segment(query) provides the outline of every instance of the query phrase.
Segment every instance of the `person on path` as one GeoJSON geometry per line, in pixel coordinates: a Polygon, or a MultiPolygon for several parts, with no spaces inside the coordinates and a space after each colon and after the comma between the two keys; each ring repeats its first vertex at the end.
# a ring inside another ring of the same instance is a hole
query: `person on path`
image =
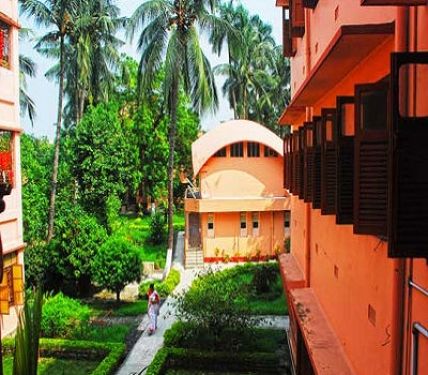
{"type": "Polygon", "coordinates": [[[149,287],[148,294],[147,292],[148,298],[148,314],[150,319],[149,332],[150,335],[154,333],[157,328],[157,320],[159,313],[160,298],[158,293],[156,291],[153,282],[149,287]]]}

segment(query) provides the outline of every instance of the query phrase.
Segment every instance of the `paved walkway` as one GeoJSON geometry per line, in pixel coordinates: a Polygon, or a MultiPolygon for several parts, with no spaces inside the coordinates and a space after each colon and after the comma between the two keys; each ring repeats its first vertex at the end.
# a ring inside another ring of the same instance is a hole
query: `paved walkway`
{"type": "MultiPolygon", "coordinates": [[[[153,335],[148,335],[149,318],[146,314],[138,328],[138,330],[143,332],[139,339],[116,374],[117,375],[136,375],[145,374],[145,371],[141,372],[144,369],[149,366],[158,350],[163,346],[163,337],[166,330],[169,329],[176,320],[176,318],[172,304],[174,300],[172,297],[168,297],[161,307],[158,319],[158,328],[153,335]]],[[[176,290],[176,292],[181,292],[190,286],[198,271],[190,270],[184,270],[182,273],[181,281],[176,290]]]]}

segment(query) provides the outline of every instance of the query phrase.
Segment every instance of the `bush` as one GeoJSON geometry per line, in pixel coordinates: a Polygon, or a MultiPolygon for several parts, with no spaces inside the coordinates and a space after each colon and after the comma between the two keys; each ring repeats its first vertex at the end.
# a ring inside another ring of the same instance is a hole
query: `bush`
{"type": "Polygon", "coordinates": [[[265,264],[262,264],[254,268],[254,273],[252,283],[254,287],[257,294],[267,293],[271,291],[278,278],[278,267],[276,263],[269,263],[265,264]]]}
{"type": "Polygon", "coordinates": [[[163,244],[166,238],[165,219],[164,214],[162,211],[158,210],[151,216],[149,236],[149,240],[152,244],[157,245],[163,244]]]}
{"type": "Polygon", "coordinates": [[[232,328],[238,330],[244,330],[258,323],[252,317],[248,304],[244,303],[247,292],[244,288],[240,288],[233,278],[222,277],[225,275],[216,274],[210,269],[205,276],[195,281],[189,291],[178,296],[176,303],[177,314],[181,320],[189,322],[200,328],[205,329],[218,340],[223,332],[227,329],[232,328]]]}
{"type": "MultiPolygon", "coordinates": [[[[40,353],[42,357],[48,357],[68,359],[102,360],[98,366],[90,375],[111,375],[118,367],[123,359],[126,347],[125,344],[117,343],[104,343],[85,341],[80,341],[56,339],[40,339],[40,353]]],[[[5,353],[13,353],[14,349],[14,339],[6,339],[2,342],[5,353]]]]}
{"type": "Polygon", "coordinates": [[[161,298],[165,298],[169,296],[180,282],[181,275],[179,271],[175,269],[171,269],[171,270],[167,277],[162,281],[147,281],[139,285],[139,297],[143,299],[147,299],[147,292],[151,283],[155,283],[155,288],[161,298]]]}
{"type": "Polygon", "coordinates": [[[99,250],[93,262],[93,271],[94,281],[102,287],[115,292],[117,301],[120,301],[120,293],[127,284],[140,280],[141,272],[141,263],[137,248],[122,238],[111,237],[99,250]]]}
{"type": "Polygon", "coordinates": [[[78,301],[65,296],[61,292],[53,297],[48,298],[44,304],[43,309],[41,327],[42,336],[47,337],[68,337],[83,323],[87,322],[89,320],[91,309],[87,306],[82,304],[78,301]]]}

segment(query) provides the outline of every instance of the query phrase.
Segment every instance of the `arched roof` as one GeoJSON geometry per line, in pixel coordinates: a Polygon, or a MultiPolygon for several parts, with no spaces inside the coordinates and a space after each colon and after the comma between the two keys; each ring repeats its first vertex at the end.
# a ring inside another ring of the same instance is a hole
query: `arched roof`
{"type": "Polygon", "coordinates": [[[219,150],[228,145],[239,142],[257,142],[265,145],[276,151],[281,156],[283,156],[283,140],[266,127],[252,121],[244,120],[235,120],[223,123],[206,133],[192,144],[192,157],[194,176],[198,175],[201,169],[210,158],[219,150]]]}

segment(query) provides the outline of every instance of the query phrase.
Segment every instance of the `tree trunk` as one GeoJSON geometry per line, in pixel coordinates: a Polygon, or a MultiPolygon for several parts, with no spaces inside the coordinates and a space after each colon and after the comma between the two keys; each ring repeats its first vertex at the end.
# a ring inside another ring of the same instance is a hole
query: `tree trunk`
{"type": "Polygon", "coordinates": [[[53,169],[51,183],[50,201],[49,206],[48,229],[47,241],[50,242],[54,235],[55,206],[58,178],[60,147],[63,103],[64,81],[64,36],[62,33],[60,41],[60,73],[59,92],[58,109],[56,129],[55,147],[54,154],[53,165],[53,169]]]}
{"type": "Polygon", "coordinates": [[[178,95],[179,88],[178,87],[179,81],[176,79],[174,79],[171,95],[171,118],[168,137],[169,143],[168,173],[168,250],[173,248],[174,231],[173,224],[174,202],[174,193],[173,189],[174,177],[174,161],[175,141],[176,135],[177,117],[178,95]]]}
{"type": "Polygon", "coordinates": [[[116,293],[116,302],[119,303],[120,301],[120,290],[117,290],[116,293]]]}

